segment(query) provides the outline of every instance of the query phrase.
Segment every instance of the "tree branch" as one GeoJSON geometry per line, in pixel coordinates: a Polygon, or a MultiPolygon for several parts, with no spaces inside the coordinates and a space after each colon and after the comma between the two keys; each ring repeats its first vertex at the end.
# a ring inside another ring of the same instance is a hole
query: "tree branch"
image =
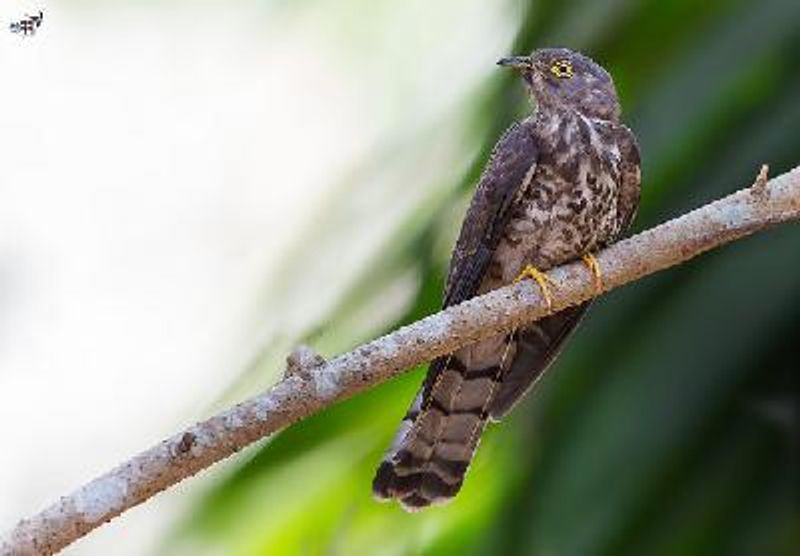
{"type": "MultiPolygon", "coordinates": [[[[396,376],[405,370],[479,340],[544,317],[548,311],[537,285],[530,280],[491,292],[418,321],[326,362],[307,348],[298,349],[289,359],[286,376],[269,390],[174,435],[64,497],[34,517],[23,520],[1,541],[0,554],[17,556],[55,553],[104,523],[163,490],[229,456],[249,444],[355,394],[396,376]]],[[[603,292],[680,263],[716,247],[771,226],[800,218],[800,166],[767,182],[764,168],[753,186],[607,248],[596,256],[603,276],[603,292]]],[[[555,284],[551,292],[554,312],[597,295],[595,280],[584,264],[574,263],[554,269],[547,274],[555,284]]]]}

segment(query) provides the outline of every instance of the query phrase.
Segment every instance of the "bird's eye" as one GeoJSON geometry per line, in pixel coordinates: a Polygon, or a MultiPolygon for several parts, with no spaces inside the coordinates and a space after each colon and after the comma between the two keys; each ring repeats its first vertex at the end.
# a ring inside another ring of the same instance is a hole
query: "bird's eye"
{"type": "Polygon", "coordinates": [[[567,60],[563,59],[554,62],[551,66],[550,70],[555,76],[560,78],[567,79],[573,77],[574,73],[573,67],[571,62],[567,60]]]}

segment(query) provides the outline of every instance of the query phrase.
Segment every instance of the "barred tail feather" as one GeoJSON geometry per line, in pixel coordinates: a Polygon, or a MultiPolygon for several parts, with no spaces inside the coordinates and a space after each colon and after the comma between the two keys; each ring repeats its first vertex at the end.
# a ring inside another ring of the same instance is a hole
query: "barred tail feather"
{"type": "Polygon", "coordinates": [[[456,356],[434,362],[425,384],[407,413],[391,447],[388,451],[376,474],[373,484],[374,493],[378,499],[397,499],[407,511],[418,510],[433,504],[446,502],[458,493],[488,418],[488,408],[500,374],[497,365],[478,371],[469,371],[456,356]]]}
{"type": "Polygon", "coordinates": [[[461,350],[450,357],[436,360],[432,365],[425,382],[406,415],[391,446],[380,465],[373,482],[373,493],[380,499],[397,499],[406,510],[412,511],[447,501],[458,493],[488,419],[499,420],[521,399],[548,367],[589,306],[589,302],[552,315],[506,337],[498,336],[461,350]]]}

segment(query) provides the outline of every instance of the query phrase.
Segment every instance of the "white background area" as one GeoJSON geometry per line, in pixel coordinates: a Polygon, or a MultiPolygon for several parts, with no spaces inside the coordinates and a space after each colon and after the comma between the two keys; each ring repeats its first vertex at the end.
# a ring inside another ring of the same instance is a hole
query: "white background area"
{"type": "MultiPolygon", "coordinates": [[[[299,230],[307,230],[322,198],[387,130],[415,114],[430,121],[482,77],[502,50],[497,14],[480,2],[446,2],[424,17],[386,15],[387,31],[360,39],[376,48],[360,59],[357,40],[352,50],[332,48],[351,31],[336,31],[325,17],[295,18],[270,11],[268,2],[0,2],[0,531],[202,415],[258,349],[252,306],[299,230]],[[8,32],[8,23],[41,8],[46,14],[37,35],[25,38],[8,32]],[[474,45],[475,33],[486,33],[485,59],[452,64],[464,44],[474,45]],[[442,55],[421,60],[416,52],[398,53],[399,41],[426,40],[442,55]],[[436,30],[455,17],[461,18],[447,38],[436,30]],[[395,53],[396,71],[379,63],[385,53],[395,53]]],[[[68,551],[73,554],[141,554],[151,550],[185,500],[173,491],[103,528],[68,551]]],[[[424,10],[428,2],[407,2],[402,10],[424,10]]]]}

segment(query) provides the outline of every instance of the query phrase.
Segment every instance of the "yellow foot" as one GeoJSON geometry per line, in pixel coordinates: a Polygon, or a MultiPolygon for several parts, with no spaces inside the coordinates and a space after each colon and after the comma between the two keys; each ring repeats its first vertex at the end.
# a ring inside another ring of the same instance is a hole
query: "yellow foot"
{"type": "Polygon", "coordinates": [[[587,253],[581,257],[583,261],[593,275],[596,294],[597,295],[603,294],[603,287],[602,272],[598,261],[591,253],[587,253]]]}
{"type": "Polygon", "coordinates": [[[556,284],[544,273],[532,265],[526,265],[514,281],[516,283],[526,278],[530,278],[536,281],[540,288],[549,312],[552,312],[552,298],[550,292],[550,286],[555,286],[556,284]]]}

